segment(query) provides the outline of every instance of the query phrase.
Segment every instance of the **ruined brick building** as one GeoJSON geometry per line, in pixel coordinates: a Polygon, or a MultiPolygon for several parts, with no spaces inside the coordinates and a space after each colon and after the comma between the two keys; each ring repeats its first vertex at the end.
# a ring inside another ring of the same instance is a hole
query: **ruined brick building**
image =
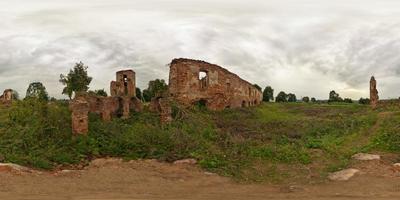
{"type": "MultiPolygon", "coordinates": [[[[171,101],[175,101],[180,104],[186,106],[190,106],[196,104],[203,104],[212,110],[221,110],[228,108],[248,107],[260,104],[262,100],[262,92],[248,82],[242,79],[238,76],[219,66],[202,61],[187,59],[174,59],[170,66],[169,90],[165,93],[153,98],[149,110],[159,113],[161,122],[166,123],[172,121],[172,114],[171,101]]],[[[135,72],[131,70],[124,70],[116,73],[116,81],[112,81],[110,87],[111,97],[104,97],[93,95],[86,93],[78,93],[74,99],[70,103],[70,108],[72,112],[72,125],[73,133],[78,134],[86,134],[88,131],[88,117],[89,113],[96,113],[100,115],[104,121],[108,121],[115,117],[121,117],[125,118],[129,117],[131,111],[138,112],[142,111],[142,103],[136,96],[136,89],[135,72]]]]}
{"type": "Polygon", "coordinates": [[[255,87],[250,83],[242,79],[237,75],[217,65],[212,64],[202,61],[182,58],[180,59],[174,59],[170,64],[169,87],[169,93],[171,98],[180,103],[188,106],[196,104],[203,104],[211,110],[222,110],[226,108],[234,108],[254,106],[260,104],[262,100],[262,92],[255,87]]]}
{"type": "Polygon", "coordinates": [[[9,89],[7,89],[7,91],[6,89],[0,97],[0,103],[3,104],[7,104],[11,103],[14,97],[13,96],[13,90],[9,89]]]}
{"type": "Polygon", "coordinates": [[[100,115],[104,121],[110,121],[114,117],[128,118],[131,111],[138,112],[142,111],[142,103],[136,96],[136,91],[135,72],[131,70],[127,70],[123,71],[116,72],[116,81],[112,81],[110,85],[111,97],[105,97],[93,95],[86,93],[77,93],[75,98],[70,102],[70,108],[72,112],[72,128],[74,134],[86,134],[88,131],[88,113],[96,113],[100,115]]]}

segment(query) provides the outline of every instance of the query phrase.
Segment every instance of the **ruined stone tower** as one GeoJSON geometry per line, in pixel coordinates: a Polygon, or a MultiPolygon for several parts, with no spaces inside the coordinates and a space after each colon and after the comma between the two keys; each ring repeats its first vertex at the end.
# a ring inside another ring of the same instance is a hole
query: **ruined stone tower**
{"type": "Polygon", "coordinates": [[[140,112],[142,109],[142,102],[136,97],[136,93],[135,72],[132,70],[124,70],[116,73],[116,81],[111,81],[110,88],[111,97],[103,97],[85,93],[76,93],[75,99],[70,102],[70,109],[72,113],[72,128],[74,134],[88,134],[88,122],[89,124],[88,115],[90,113],[95,113],[100,115],[104,121],[110,121],[114,117],[128,118],[131,111],[140,112]]]}
{"type": "Polygon", "coordinates": [[[122,71],[118,71],[116,74],[116,81],[112,81],[111,84],[110,88],[111,96],[114,97],[119,97],[121,98],[122,110],[122,117],[125,118],[129,118],[131,99],[132,97],[136,97],[136,81],[135,72],[132,70],[124,70],[122,71]]]}
{"type": "Polygon", "coordinates": [[[370,103],[373,108],[376,108],[377,105],[379,100],[378,92],[377,87],[377,83],[374,77],[375,76],[372,76],[370,82],[370,103]]]}
{"type": "Polygon", "coordinates": [[[111,84],[110,88],[111,96],[120,96],[135,97],[136,95],[136,81],[135,72],[132,70],[126,70],[122,71],[118,71],[116,74],[116,81],[112,81],[111,84]]]}

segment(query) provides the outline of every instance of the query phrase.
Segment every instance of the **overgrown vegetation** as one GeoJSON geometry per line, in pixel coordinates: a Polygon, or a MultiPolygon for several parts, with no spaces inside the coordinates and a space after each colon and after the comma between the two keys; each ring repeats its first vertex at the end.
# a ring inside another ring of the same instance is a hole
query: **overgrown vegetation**
{"type": "Polygon", "coordinates": [[[87,137],[71,137],[70,117],[67,102],[46,102],[33,98],[17,101],[10,108],[0,107],[0,154],[6,161],[39,168],[49,169],[62,165],[85,163],[96,157],[113,156],[128,159],[153,158],[165,161],[171,161],[187,158],[196,158],[199,162],[200,166],[210,171],[245,181],[282,181],[283,179],[305,177],[309,176],[311,172],[323,178],[329,172],[345,167],[353,154],[360,151],[375,150],[400,152],[400,135],[399,126],[400,114],[396,113],[392,117],[382,118],[380,111],[372,111],[368,106],[357,104],[323,104],[289,103],[282,104],[267,103],[255,108],[232,109],[219,112],[212,112],[200,107],[182,111],[178,106],[174,106],[175,121],[169,125],[160,125],[158,115],[148,112],[132,114],[131,119],[116,119],[105,124],[97,115],[90,115],[90,131],[87,137]],[[385,120],[384,123],[376,123],[380,120],[385,120]]]}

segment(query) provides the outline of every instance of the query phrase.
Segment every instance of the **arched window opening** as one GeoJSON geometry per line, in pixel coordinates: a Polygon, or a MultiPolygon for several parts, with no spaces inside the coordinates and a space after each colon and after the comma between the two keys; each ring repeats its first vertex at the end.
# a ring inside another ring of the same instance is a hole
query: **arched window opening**
{"type": "Polygon", "coordinates": [[[199,74],[200,88],[203,89],[207,88],[208,86],[208,72],[206,71],[200,71],[199,74]]]}

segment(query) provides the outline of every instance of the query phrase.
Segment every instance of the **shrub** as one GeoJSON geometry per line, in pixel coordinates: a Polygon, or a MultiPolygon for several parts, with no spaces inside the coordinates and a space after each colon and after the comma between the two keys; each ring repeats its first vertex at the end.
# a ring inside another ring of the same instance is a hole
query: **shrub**
{"type": "Polygon", "coordinates": [[[365,104],[363,105],[367,104],[370,104],[370,99],[368,98],[360,98],[358,102],[360,103],[358,104],[365,104]]]}

